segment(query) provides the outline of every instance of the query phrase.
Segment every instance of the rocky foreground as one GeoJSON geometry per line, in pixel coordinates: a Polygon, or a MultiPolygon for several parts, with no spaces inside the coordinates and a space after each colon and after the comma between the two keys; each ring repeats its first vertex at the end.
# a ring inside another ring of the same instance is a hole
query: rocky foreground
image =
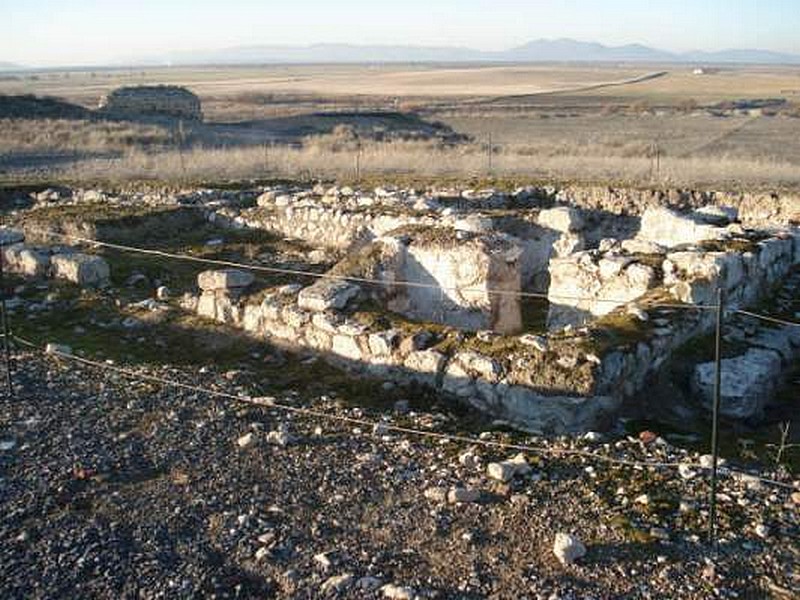
{"type": "MultiPolygon", "coordinates": [[[[541,456],[421,437],[316,418],[128,379],[60,359],[18,354],[15,397],[0,400],[0,598],[82,597],[471,598],[789,598],[800,593],[799,484],[779,469],[763,473],[795,488],[780,487],[729,472],[722,477],[720,496],[720,546],[716,554],[706,544],[708,480],[703,458],[679,449],[653,434],[618,440],[593,434],[580,439],[524,440],[543,451],[541,456]],[[562,452],[578,448],[617,459],[682,463],[680,467],[631,467],[562,452]]],[[[347,405],[347,398],[305,398],[300,390],[277,400],[336,414],[428,430],[456,430],[452,416],[411,411],[401,402],[392,414],[377,414],[347,405]]],[[[240,374],[151,368],[139,371],[233,393],[247,392],[240,374]]],[[[481,433],[483,441],[511,439],[505,433],[481,433]]]]}

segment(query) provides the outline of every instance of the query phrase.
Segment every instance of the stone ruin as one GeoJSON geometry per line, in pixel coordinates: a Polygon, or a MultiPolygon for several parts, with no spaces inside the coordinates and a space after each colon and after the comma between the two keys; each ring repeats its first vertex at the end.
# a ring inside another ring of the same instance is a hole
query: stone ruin
{"type": "MultiPolygon", "coordinates": [[[[255,208],[224,206],[209,211],[208,219],[225,227],[265,229],[347,254],[327,278],[312,284],[285,286],[249,296],[240,289],[201,289],[200,297],[186,296],[185,305],[207,317],[243,328],[253,334],[309,347],[371,376],[426,383],[526,429],[561,433],[595,426],[641,389],[681,345],[714,329],[714,311],[681,310],[674,305],[713,305],[717,287],[723,287],[729,309],[749,307],[777,288],[800,261],[800,240],[792,222],[765,228],[762,222],[743,223],[736,209],[711,205],[692,211],[677,211],[653,204],[633,219],[560,203],[544,202],[534,194],[513,198],[514,210],[494,193],[454,201],[445,194],[418,194],[379,189],[372,193],[318,187],[314,189],[271,188],[259,197],[255,208]],[[525,297],[517,292],[546,295],[546,329],[532,335],[524,314],[525,297]],[[378,306],[391,317],[364,314],[363,305],[378,306]]],[[[763,409],[764,399],[735,409],[737,391],[728,390],[725,414],[735,417],[753,416],[763,409]]],[[[787,333],[776,364],[785,369],[800,353],[800,336],[787,333]]],[[[697,370],[695,389],[706,402],[711,401],[703,364],[697,370]]],[[[753,381],[766,376],[763,369],[752,374],[753,381]]],[[[774,374],[775,361],[761,363],[774,374]]]]}
{"type": "Polygon", "coordinates": [[[182,87],[165,85],[155,86],[129,86],[118,88],[101,98],[98,108],[104,113],[114,116],[130,118],[143,117],[166,117],[191,121],[202,121],[203,116],[199,97],[187,89],[182,87]]]}
{"type": "MultiPolygon", "coordinates": [[[[336,264],[324,277],[298,275],[292,285],[262,285],[249,272],[233,269],[201,272],[195,291],[187,291],[179,302],[184,309],[272,342],[311,350],[352,371],[402,384],[421,384],[459,398],[515,426],[536,432],[563,433],[599,427],[613,418],[624,401],[639,394],[685,344],[714,330],[714,310],[683,310],[681,306],[712,306],[718,286],[724,289],[728,308],[749,308],[766,297],[790,298],[800,286],[800,239],[796,198],[776,206],[742,197],[725,205],[700,196],[653,197],[647,202],[638,190],[624,198],[606,189],[607,199],[564,197],[563,190],[524,188],[509,194],[487,191],[377,189],[369,191],[332,187],[280,186],[239,193],[208,190],[163,195],[163,204],[198,210],[204,220],[221,229],[257,229],[301,241],[336,264]]],[[[799,328],[753,331],[731,314],[726,337],[747,342],[740,354],[728,356],[723,384],[723,413],[732,418],[756,418],[800,352],[799,328]]],[[[709,365],[700,363],[693,371],[692,388],[702,403],[710,404],[709,365]]],[[[136,201],[158,205],[157,197],[149,193],[136,201]]],[[[8,263],[19,259],[7,249],[8,263]]],[[[89,192],[71,196],[76,203],[89,192]]]]}
{"type": "Polygon", "coordinates": [[[50,278],[68,281],[83,287],[101,288],[109,285],[110,267],[102,257],[82,253],[68,246],[47,246],[26,244],[24,233],[11,229],[0,229],[0,245],[4,267],[8,272],[29,277],[50,278]]]}

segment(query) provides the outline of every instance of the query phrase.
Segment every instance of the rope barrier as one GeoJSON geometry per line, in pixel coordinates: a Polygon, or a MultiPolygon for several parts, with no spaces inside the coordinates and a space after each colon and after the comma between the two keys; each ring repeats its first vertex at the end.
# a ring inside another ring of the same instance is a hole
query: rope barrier
{"type": "MultiPolygon", "coordinates": [[[[210,396],[239,402],[264,408],[270,408],[290,413],[364,427],[374,431],[380,429],[386,431],[457,443],[462,443],[495,449],[510,450],[541,456],[564,457],[578,457],[620,466],[652,468],[686,468],[705,469],[698,463],[655,461],[638,461],[626,459],[620,459],[578,449],[560,449],[533,447],[529,445],[487,440],[469,436],[421,430],[389,423],[335,414],[311,408],[291,406],[271,399],[263,400],[249,396],[213,390],[153,375],[145,374],[54,350],[48,351],[35,343],[16,335],[11,335],[17,342],[42,354],[55,356],[63,359],[117,374],[137,381],[156,383],[210,396]]],[[[787,489],[794,489],[792,485],[729,468],[729,473],[737,473],[754,477],[763,483],[787,489]]]]}
{"type": "Polygon", "coordinates": [[[786,326],[800,327],[800,323],[794,322],[773,317],[744,310],[736,310],[733,312],[757,319],[779,325],[786,326]]]}
{"type": "MultiPolygon", "coordinates": [[[[233,261],[194,256],[107,242],[51,231],[40,231],[41,234],[98,247],[165,258],[266,273],[315,278],[385,286],[395,286],[463,293],[484,293],[492,295],[549,300],[562,300],[583,301],[623,305],[636,301],[636,299],[619,299],[597,298],[509,290],[465,288],[401,280],[386,281],[378,279],[354,276],[338,275],[330,273],[318,273],[282,267],[246,264],[233,261]]],[[[654,308],[666,308],[690,310],[717,310],[716,305],[707,305],[672,303],[655,303],[647,307],[654,308]]]]}

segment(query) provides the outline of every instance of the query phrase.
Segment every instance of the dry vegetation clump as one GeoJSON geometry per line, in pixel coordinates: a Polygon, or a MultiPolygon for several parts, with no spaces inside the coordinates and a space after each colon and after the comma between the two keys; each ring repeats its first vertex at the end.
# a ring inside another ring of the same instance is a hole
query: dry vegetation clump
{"type": "Polygon", "coordinates": [[[363,142],[359,150],[348,147],[333,149],[313,143],[303,147],[276,146],[262,147],[196,148],[158,152],[132,149],[119,158],[98,160],[88,159],[63,168],[59,173],[69,178],[122,180],[143,179],[208,181],[212,180],[269,177],[314,178],[351,178],[355,176],[389,176],[393,175],[478,177],[487,175],[574,182],[610,182],[633,185],[644,182],[676,186],[769,186],[800,187],[800,172],[795,164],[768,159],[727,155],[707,156],[661,156],[656,172],[654,158],[645,152],[637,156],[639,149],[628,148],[616,153],[560,150],[528,148],[523,152],[495,147],[489,168],[488,146],[479,144],[443,145],[430,142],[394,141],[390,142],[363,142]]]}
{"type": "Polygon", "coordinates": [[[162,147],[172,144],[173,134],[167,127],[150,124],[116,121],[49,119],[30,120],[26,119],[0,119],[0,153],[48,151],[53,152],[75,151],[82,152],[126,152],[132,147],[155,148],[162,147]]]}

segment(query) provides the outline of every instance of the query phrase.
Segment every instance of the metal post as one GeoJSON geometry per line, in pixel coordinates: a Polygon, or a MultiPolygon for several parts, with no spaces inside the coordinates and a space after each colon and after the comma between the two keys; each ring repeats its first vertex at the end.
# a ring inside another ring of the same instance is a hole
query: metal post
{"type": "Polygon", "coordinates": [[[661,154],[659,141],[657,141],[656,144],[656,178],[660,180],[660,154],[661,154]]]}
{"type": "Polygon", "coordinates": [[[493,168],[493,144],[492,133],[490,132],[488,136],[488,173],[491,175],[493,168]]]}
{"type": "Polygon", "coordinates": [[[0,320],[2,321],[3,347],[6,375],[6,380],[7,390],[9,397],[13,397],[12,369],[10,347],[10,336],[8,324],[6,302],[6,291],[4,275],[4,245],[0,243],[0,320]]]}
{"type": "Polygon", "coordinates": [[[184,154],[184,129],[183,120],[179,119],[177,127],[177,143],[182,174],[185,179],[186,176],[186,168],[184,154]]]}
{"type": "Polygon", "coordinates": [[[717,548],[716,529],[716,520],[717,516],[716,505],[717,474],[718,468],[718,439],[719,417],[721,398],[721,354],[722,328],[724,309],[724,302],[723,291],[720,286],[717,290],[717,303],[715,349],[715,379],[713,405],[711,446],[712,460],[709,531],[709,541],[713,549],[717,548]]]}
{"type": "Polygon", "coordinates": [[[356,163],[355,167],[356,175],[356,183],[360,183],[361,173],[361,149],[362,151],[360,140],[357,142],[356,163]]]}

